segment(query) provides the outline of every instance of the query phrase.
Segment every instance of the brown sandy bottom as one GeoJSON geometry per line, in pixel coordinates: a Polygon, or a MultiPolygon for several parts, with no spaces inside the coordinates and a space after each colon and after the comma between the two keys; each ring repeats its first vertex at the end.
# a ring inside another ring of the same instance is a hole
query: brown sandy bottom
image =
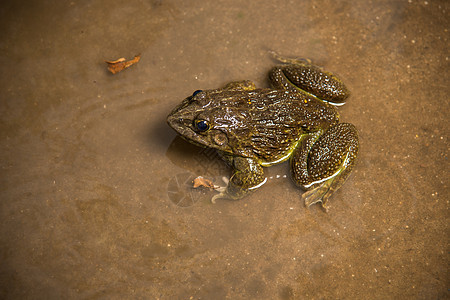
{"type": "Polygon", "coordinates": [[[0,132],[1,136],[0,269],[0,299],[130,298],[165,299],[449,299],[448,211],[449,17],[449,1],[246,1],[130,1],[11,1],[1,4],[1,27],[0,132]],[[213,193],[189,190],[191,176],[205,175],[218,182],[230,172],[213,152],[184,143],[166,124],[165,119],[172,108],[195,90],[221,87],[229,81],[247,79],[267,88],[266,72],[274,65],[269,49],[286,56],[307,58],[342,77],[352,93],[346,105],[339,108],[342,121],[354,123],[359,131],[361,147],[358,162],[349,180],[332,198],[328,214],[317,206],[306,209],[301,201],[301,192],[285,175],[289,172],[287,163],[267,169],[268,183],[244,200],[209,202],[213,193]],[[141,61],[116,75],[109,74],[104,60],[129,59],[141,53],[141,61]]]}

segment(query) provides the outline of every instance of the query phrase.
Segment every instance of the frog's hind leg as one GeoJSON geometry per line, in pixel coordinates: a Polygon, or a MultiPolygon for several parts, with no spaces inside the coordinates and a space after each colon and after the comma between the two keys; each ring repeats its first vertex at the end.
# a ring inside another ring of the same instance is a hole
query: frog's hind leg
{"type": "Polygon", "coordinates": [[[298,60],[292,60],[289,64],[277,66],[273,68],[269,71],[269,80],[273,88],[277,89],[292,90],[310,95],[316,98],[337,106],[343,105],[350,94],[349,90],[347,88],[339,78],[333,74],[307,62],[302,62],[298,60]]]}
{"type": "Polygon", "coordinates": [[[301,196],[307,207],[320,201],[323,207],[327,209],[327,203],[328,199],[336,190],[340,188],[350,173],[355,161],[357,155],[359,143],[356,129],[352,124],[344,123],[340,123],[330,128],[323,135],[314,134],[306,135],[300,142],[291,159],[291,170],[294,181],[303,188],[309,190],[301,196]]]}

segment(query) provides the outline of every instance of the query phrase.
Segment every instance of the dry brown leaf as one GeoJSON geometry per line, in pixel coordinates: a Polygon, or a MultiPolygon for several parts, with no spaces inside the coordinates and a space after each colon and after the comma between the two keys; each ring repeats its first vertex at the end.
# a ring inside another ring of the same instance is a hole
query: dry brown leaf
{"type": "Polygon", "coordinates": [[[124,58],[120,58],[114,61],[105,61],[108,65],[108,70],[113,74],[115,74],[127,68],[136,63],[140,60],[140,55],[136,55],[132,60],[126,61],[126,59],[124,58]]]}
{"type": "Polygon", "coordinates": [[[126,61],[126,59],[124,58],[120,58],[114,61],[105,61],[106,63],[111,64],[116,64],[120,62],[126,61]]]}
{"type": "Polygon", "coordinates": [[[215,189],[215,186],[212,181],[201,176],[199,176],[193,180],[193,188],[205,187],[211,189],[215,189]]]}

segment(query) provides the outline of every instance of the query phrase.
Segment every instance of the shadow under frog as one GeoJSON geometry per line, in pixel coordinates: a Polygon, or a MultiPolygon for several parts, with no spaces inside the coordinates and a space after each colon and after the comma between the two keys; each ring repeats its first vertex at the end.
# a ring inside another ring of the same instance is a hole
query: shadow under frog
{"type": "Polygon", "coordinates": [[[279,59],[284,63],[271,69],[268,76],[273,88],[256,88],[253,82],[247,80],[229,83],[223,88],[211,90],[198,90],[181,102],[167,117],[168,124],[184,139],[196,145],[215,149],[220,157],[229,164],[234,171],[227,185],[216,190],[220,193],[212,197],[212,202],[220,198],[238,200],[264,185],[266,179],[263,168],[289,160],[292,179],[301,188],[307,190],[302,196],[307,206],[320,202],[326,209],[328,199],[345,181],[355,163],[359,146],[357,130],[351,123],[339,123],[339,115],[335,106],[343,105],[350,93],[338,77],[306,61],[291,59],[279,59]]]}

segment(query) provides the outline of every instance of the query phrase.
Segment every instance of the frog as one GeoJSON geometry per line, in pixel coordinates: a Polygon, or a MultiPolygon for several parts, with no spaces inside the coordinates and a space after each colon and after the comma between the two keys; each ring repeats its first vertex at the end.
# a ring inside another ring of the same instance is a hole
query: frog
{"type": "Polygon", "coordinates": [[[167,117],[167,124],[186,140],[201,147],[214,148],[222,159],[232,168],[232,174],[225,186],[216,188],[218,193],[210,199],[214,204],[217,199],[239,200],[263,186],[267,181],[263,169],[289,160],[291,178],[296,185],[305,191],[301,197],[307,207],[317,203],[327,210],[330,196],[340,188],[351,172],[355,164],[359,148],[359,141],[357,129],[352,123],[339,123],[340,117],[336,107],[344,104],[351,93],[338,76],[314,64],[309,59],[296,59],[278,58],[279,63],[270,69],[268,76],[270,84],[270,88],[257,88],[253,82],[248,80],[233,81],[218,89],[196,90],[173,109],[167,117]]]}

